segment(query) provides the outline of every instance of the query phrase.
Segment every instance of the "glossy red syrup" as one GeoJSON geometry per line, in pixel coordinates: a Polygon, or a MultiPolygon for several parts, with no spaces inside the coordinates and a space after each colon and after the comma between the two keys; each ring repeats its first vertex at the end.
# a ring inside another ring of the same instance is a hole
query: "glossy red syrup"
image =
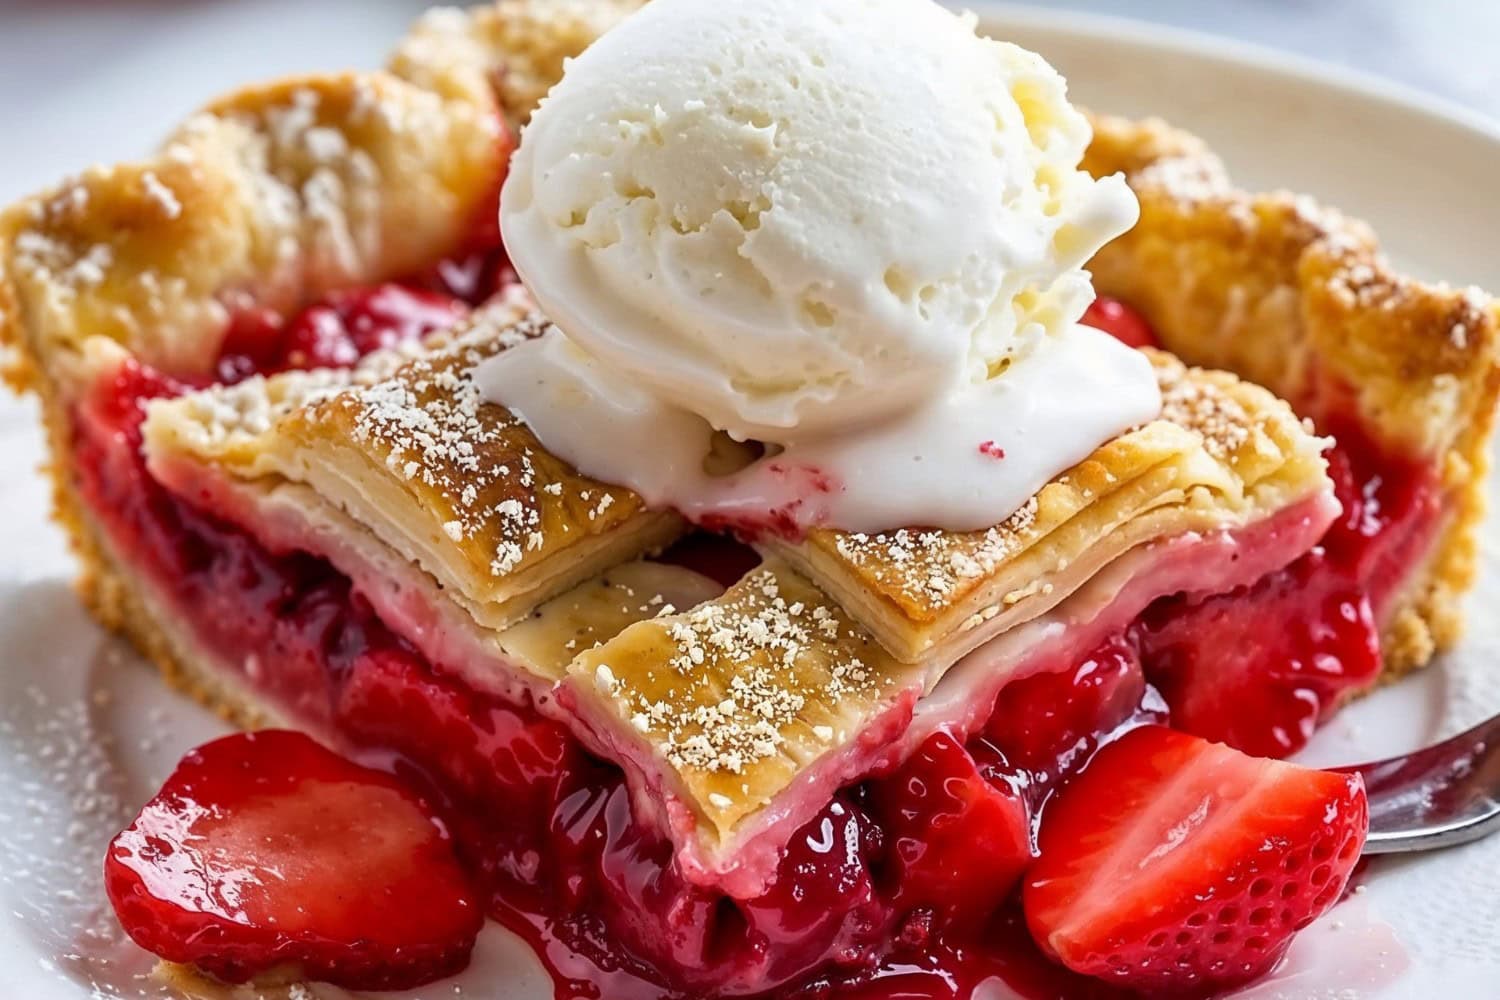
{"type": "Polygon", "coordinates": [[[268,374],[292,368],[348,367],[370,351],[414,340],[427,333],[450,327],[468,311],[464,301],[446,294],[389,283],[372,288],[335,293],[286,321],[270,310],[254,309],[239,312],[229,327],[217,367],[218,382],[234,382],[253,374],[268,374]]]}
{"type": "MultiPolygon", "coordinates": [[[[434,673],[415,650],[383,626],[348,581],[323,561],[300,553],[273,554],[234,527],[177,499],[151,480],[139,455],[142,402],[182,391],[182,384],[129,362],[81,406],[77,441],[82,491],[119,548],[194,616],[202,643],[245,666],[248,680],[306,723],[338,733],[359,758],[391,769],[438,801],[467,865],[484,888],[490,913],[528,938],[558,977],[559,996],[645,997],[764,993],[813,996],[856,988],[867,996],[896,996],[917,988],[933,996],[966,996],[968,980],[1005,972],[1027,982],[1067,984],[1073,978],[1033,954],[1023,934],[984,947],[964,934],[1007,896],[1030,855],[1034,777],[987,740],[964,747],[940,736],[898,772],[843,792],[792,838],[774,886],[759,899],[736,901],[684,881],[672,863],[669,843],[633,819],[621,772],[583,752],[567,730],[525,706],[508,705],[434,673]],[[980,862],[1005,865],[1005,875],[976,896],[964,870],[980,862]]],[[[749,550],[702,536],[677,545],[663,556],[730,582],[755,562],[749,550]]],[[[1012,735],[1018,760],[1029,761],[1061,738],[1030,731],[1012,735]]],[[[1093,735],[1123,721],[1116,710],[1090,724],[1087,698],[1068,720],[1093,735]]],[[[1080,981],[1035,996],[1072,996],[1091,988],[1080,981]]],[[[1130,692],[1147,690],[1135,665],[1130,692]]],[[[1054,758],[1053,766],[1074,768],[1079,761],[1054,758]]]]}
{"type": "MultiPolygon", "coordinates": [[[[1335,442],[1326,455],[1343,514],[1316,547],[1291,565],[1233,593],[1205,598],[1167,597],[1150,607],[1129,633],[1143,656],[1147,676],[1169,702],[1174,726],[1255,755],[1283,757],[1302,749],[1317,726],[1351,695],[1371,686],[1380,671],[1379,632],[1381,614],[1405,571],[1425,553],[1437,524],[1438,499],[1433,470],[1382,449],[1337,403],[1347,394],[1327,391],[1328,402],[1302,407],[1335,442]]],[[[1118,300],[1100,299],[1084,319],[1133,346],[1155,346],[1157,339],[1141,316],[1118,300]]]]}
{"type": "MultiPolygon", "coordinates": [[[[271,553],[237,528],[176,498],[150,479],[139,454],[142,401],[182,391],[182,385],[132,362],[79,407],[77,438],[82,495],[107,526],[113,544],[193,617],[204,645],[244,668],[248,680],[308,723],[338,735],[358,757],[399,773],[438,803],[467,866],[484,889],[492,915],[529,940],[555,977],[558,997],[644,998],[725,995],[965,998],[992,975],[1033,1000],[1119,995],[1045,961],[1031,944],[1013,904],[1012,885],[1028,862],[1049,794],[1079,770],[1102,743],[1167,713],[1142,667],[1140,631],[1111,638],[1083,660],[1015,683],[1001,692],[991,723],[966,746],[936,735],[899,769],[844,790],[791,838],[776,879],[763,897],[737,901],[684,881],[662,836],[634,821],[619,769],[586,754],[566,730],[526,705],[510,705],[436,673],[415,650],[379,622],[357,590],[325,561],[300,553],[271,553]]],[[[338,322],[331,360],[413,334],[455,304],[423,288],[384,286],[320,303],[287,324],[267,323],[266,343],[249,336],[231,341],[230,373],[243,376],[245,364],[285,367],[307,362],[305,326],[338,322]],[[372,319],[393,303],[396,318],[384,327],[372,319]]],[[[1403,477],[1371,480],[1360,456],[1350,460],[1349,480],[1369,502],[1331,548],[1343,566],[1382,565],[1374,554],[1411,512],[1403,477]]],[[[728,583],[752,563],[745,550],[699,537],[666,555],[728,583]]],[[[1162,602],[1155,619],[1192,618],[1202,630],[1214,624],[1198,604],[1162,602]]],[[[1262,642],[1267,660],[1286,653],[1262,642]]],[[[1295,592],[1297,580],[1268,589],[1295,592]]]]}

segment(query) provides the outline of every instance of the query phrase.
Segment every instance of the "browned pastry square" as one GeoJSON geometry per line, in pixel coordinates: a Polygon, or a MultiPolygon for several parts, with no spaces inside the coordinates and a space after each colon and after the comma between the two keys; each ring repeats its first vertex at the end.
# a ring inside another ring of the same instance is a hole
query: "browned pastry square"
{"type": "Polygon", "coordinates": [[[1168,354],[1150,352],[1165,402],[1160,418],[1099,447],[1089,458],[1057,477],[1004,523],[983,531],[958,533],[915,528],[869,535],[819,529],[800,542],[770,539],[762,543],[817,579],[896,655],[907,662],[933,657],[948,663],[996,635],[1050,609],[1128,549],[1179,532],[1240,527],[1329,489],[1318,439],[1308,432],[1286,404],[1263,389],[1227,374],[1188,368],[1168,354]]]}

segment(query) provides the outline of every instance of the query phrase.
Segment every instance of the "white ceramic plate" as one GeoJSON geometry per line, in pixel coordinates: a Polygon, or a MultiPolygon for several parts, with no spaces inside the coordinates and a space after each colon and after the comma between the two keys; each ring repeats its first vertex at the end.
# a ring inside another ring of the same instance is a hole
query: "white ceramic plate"
{"type": "MultiPolygon", "coordinates": [[[[122,644],[95,628],[68,590],[71,571],[58,532],[46,522],[43,483],[27,473],[42,457],[32,408],[5,399],[0,410],[0,500],[0,644],[7,661],[0,670],[0,998],[35,1000],[164,995],[143,977],[151,962],[119,935],[99,889],[103,846],[185,750],[219,731],[219,723],[167,693],[122,644]]],[[[1116,20],[1005,7],[990,9],[990,30],[1042,51],[1069,75],[1076,99],[1100,109],[1162,116],[1208,137],[1246,186],[1281,186],[1312,193],[1374,222],[1397,261],[1419,273],[1500,289],[1500,259],[1489,247],[1500,220],[1491,180],[1500,172],[1500,134],[1494,127],[1392,87],[1259,50],[1116,20]]],[[[229,85],[277,71],[380,61],[414,5],[402,1],[275,2],[166,8],[148,3],[98,9],[87,23],[37,6],[0,29],[0,67],[34,65],[51,52],[84,53],[58,88],[22,89],[19,74],[0,92],[0,132],[14,139],[0,163],[0,197],[6,200],[84,161],[141,153],[183,110],[229,85]],[[118,33],[133,27],[129,49],[112,44],[118,33]]],[[[1364,878],[1368,888],[1303,936],[1284,974],[1248,993],[1262,1000],[1326,997],[1494,996],[1500,976],[1500,844],[1500,840],[1417,860],[1377,863],[1364,878]]],[[[1321,734],[1306,759],[1325,764],[1405,751],[1500,708],[1500,684],[1485,675],[1500,656],[1500,627],[1482,611],[1500,606],[1500,531],[1486,537],[1484,580],[1471,602],[1474,632],[1454,655],[1419,677],[1354,705],[1321,734]]],[[[463,978],[410,996],[537,1000],[550,994],[534,960],[502,932],[487,931],[477,963],[463,978]]]]}

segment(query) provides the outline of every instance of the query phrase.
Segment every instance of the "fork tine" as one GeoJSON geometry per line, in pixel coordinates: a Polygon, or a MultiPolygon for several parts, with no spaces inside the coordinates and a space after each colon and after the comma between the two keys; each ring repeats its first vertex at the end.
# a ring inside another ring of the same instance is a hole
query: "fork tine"
{"type": "Polygon", "coordinates": [[[1360,774],[1365,778],[1370,807],[1370,832],[1364,851],[1373,854],[1434,849],[1474,841],[1500,828],[1500,716],[1492,717],[1445,741],[1404,756],[1338,769],[1360,774]]]}

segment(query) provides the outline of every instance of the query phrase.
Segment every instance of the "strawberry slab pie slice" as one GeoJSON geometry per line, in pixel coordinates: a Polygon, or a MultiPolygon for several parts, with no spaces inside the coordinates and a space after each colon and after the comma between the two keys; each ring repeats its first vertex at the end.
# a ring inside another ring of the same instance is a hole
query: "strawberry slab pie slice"
{"type": "Polygon", "coordinates": [[[964,996],[994,977],[1026,996],[1210,995],[1260,977],[1345,890],[1368,824],[1360,781],[1282,763],[1339,706],[1455,642],[1474,565],[1486,445],[1500,388],[1500,313],[1489,299],[1395,276],[1365,228],[1300,198],[1243,194],[1197,140],[1159,124],[1080,115],[1038,56],[974,37],[969,23],[921,0],[882,0],[868,20],[778,0],[566,4],[511,1],[423,18],[383,72],[300,78],[242,91],[203,110],[144,163],[92,170],[0,216],[0,297],[14,383],[42,399],[56,512],[81,562],[81,597],[180,688],[250,732],[199,748],[108,849],[106,883],[123,926],[173,981],[411,988],[462,967],[485,913],[532,944],[563,996],[964,996]],[[831,95],[908,116],[906,73],[992,101],[977,119],[958,95],[920,129],[952,153],[954,188],[887,198],[931,173],[828,152],[875,140],[802,141],[856,125],[809,118],[831,95]],[[825,169],[852,171],[857,221],[797,186],[825,169]],[[885,47],[911,65],[890,81],[860,54],[885,47]],[[719,35],[752,40],[740,61],[720,61],[719,35]]]}

